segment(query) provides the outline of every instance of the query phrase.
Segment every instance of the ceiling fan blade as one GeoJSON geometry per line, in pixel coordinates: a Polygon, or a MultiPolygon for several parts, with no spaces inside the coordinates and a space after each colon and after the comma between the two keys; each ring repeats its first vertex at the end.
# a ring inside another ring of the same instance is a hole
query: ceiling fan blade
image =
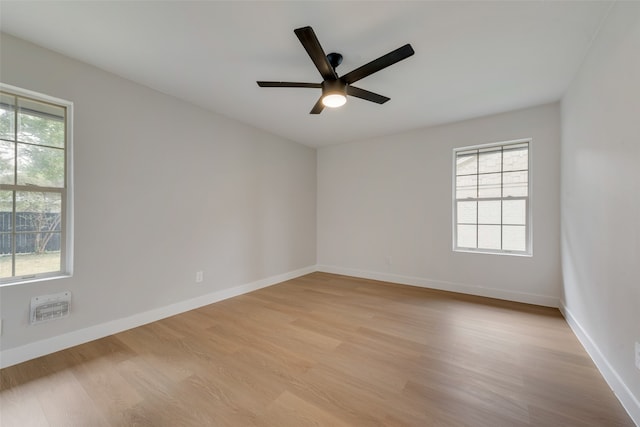
{"type": "Polygon", "coordinates": [[[257,81],[258,86],[263,87],[279,87],[302,88],[322,88],[322,85],[319,83],[314,83],[292,82],[286,82],[264,81],[257,81]]]}
{"type": "Polygon", "coordinates": [[[310,112],[310,114],[320,114],[324,108],[324,104],[322,102],[322,96],[321,96],[316,103],[310,112]]]}
{"type": "Polygon", "coordinates": [[[299,28],[294,30],[301,43],[309,55],[324,80],[336,80],[338,77],[334,69],[329,62],[313,30],[310,26],[299,28]]]}
{"type": "Polygon", "coordinates": [[[341,78],[345,83],[350,84],[370,75],[411,56],[415,53],[410,44],[407,44],[362,66],[342,76],[341,78]]]}
{"type": "Polygon", "coordinates": [[[347,94],[358,98],[377,103],[382,104],[390,100],[390,98],[362,89],[352,86],[347,86],[347,94]]]}

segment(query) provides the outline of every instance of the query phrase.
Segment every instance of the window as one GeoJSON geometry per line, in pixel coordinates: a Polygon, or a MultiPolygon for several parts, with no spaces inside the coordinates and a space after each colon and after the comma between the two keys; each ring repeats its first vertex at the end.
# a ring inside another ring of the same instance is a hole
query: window
{"type": "Polygon", "coordinates": [[[69,190],[71,158],[71,124],[72,104],[68,102],[5,85],[0,85],[0,283],[4,284],[69,274],[71,270],[71,226],[70,217],[71,195],[69,190]]]}
{"type": "Polygon", "coordinates": [[[509,142],[454,149],[454,225],[453,229],[454,251],[472,251],[488,253],[531,255],[530,163],[530,139],[509,142]]]}

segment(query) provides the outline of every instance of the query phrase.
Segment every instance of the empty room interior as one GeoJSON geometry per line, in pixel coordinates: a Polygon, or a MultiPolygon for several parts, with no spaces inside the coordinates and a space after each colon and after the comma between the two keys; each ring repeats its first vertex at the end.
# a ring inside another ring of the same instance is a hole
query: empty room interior
{"type": "Polygon", "coordinates": [[[1,1],[0,8],[0,426],[640,426],[640,1],[304,1],[1,1]]]}

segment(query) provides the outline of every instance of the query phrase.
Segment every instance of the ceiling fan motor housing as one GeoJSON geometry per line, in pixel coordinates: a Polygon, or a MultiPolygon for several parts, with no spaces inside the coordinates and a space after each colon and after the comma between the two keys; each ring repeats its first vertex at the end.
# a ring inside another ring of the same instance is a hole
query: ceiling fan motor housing
{"type": "Polygon", "coordinates": [[[342,81],[343,80],[337,79],[339,80],[324,80],[322,83],[322,92],[324,96],[331,94],[340,94],[346,96],[347,92],[346,93],[347,84],[342,81]]]}

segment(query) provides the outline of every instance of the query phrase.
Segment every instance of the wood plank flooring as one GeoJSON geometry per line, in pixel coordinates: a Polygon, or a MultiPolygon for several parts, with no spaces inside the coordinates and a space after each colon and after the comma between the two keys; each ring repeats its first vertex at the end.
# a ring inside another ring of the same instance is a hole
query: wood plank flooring
{"type": "Polygon", "coordinates": [[[0,371],[0,426],[237,426],[244,427],[289,426],[512,426],[634,426],[557,310],[540,307],[320,273],[315,273],[24,363],[0,371]]]}

